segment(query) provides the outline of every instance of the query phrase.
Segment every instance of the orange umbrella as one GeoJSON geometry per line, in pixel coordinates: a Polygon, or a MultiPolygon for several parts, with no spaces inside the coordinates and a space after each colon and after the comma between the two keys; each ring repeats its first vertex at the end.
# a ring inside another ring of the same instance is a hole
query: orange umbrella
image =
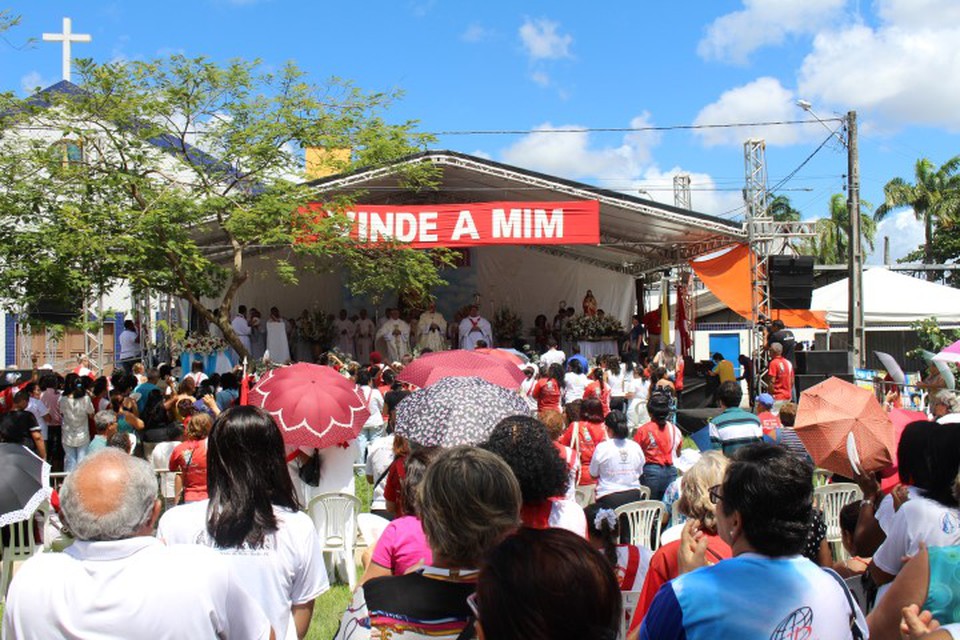
{"type": "Polygon", "coordinates": [[[848,434],[853,434],[861,466],[865,471],[878,471],[891,465],[895,459],[896,443],[893,424],[872,391],[853,385],[836,377],[832,377],[808,389],[801,394],[795,429],[816,465],[847,477],[854,476],[847,451],[848,434]]]}

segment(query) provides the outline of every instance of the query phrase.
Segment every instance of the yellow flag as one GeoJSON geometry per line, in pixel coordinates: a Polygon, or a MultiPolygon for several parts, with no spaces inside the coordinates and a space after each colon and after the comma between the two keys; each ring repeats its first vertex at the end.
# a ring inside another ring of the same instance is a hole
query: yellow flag
{"type": "Polygon", "coordinates": [[[663,277],[661,283],[661,342],[663,346],[672,344],[670,326],[669,299],[669,278],[663,277]]]}

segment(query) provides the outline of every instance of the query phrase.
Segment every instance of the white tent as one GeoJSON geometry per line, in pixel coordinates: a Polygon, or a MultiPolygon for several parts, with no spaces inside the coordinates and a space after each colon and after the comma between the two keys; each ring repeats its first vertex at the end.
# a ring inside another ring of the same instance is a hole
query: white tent
{"type": "MultiPolygon", "coordinates": [[[[960,290],[888,270],[883,267],[872,267],[863,273],[863,290],[864,322],[867,328],[877,325],[893,325],[908,326],[912,321],[935,316],[941,325],[960,324],[960,290]]],[[[841,280],[814,290],[812,296],[811,309],[827,311],[827,322],[834,327],[845,327],[848,319],[848,279],[841,280]]]]}

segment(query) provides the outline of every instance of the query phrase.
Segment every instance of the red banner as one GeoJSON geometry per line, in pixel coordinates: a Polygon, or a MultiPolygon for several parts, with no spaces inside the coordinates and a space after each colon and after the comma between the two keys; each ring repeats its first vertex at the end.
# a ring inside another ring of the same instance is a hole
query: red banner
{"type": "MultiPolygon", "coordinates": [[[[437,205],[357,205],[344,212],[353,222],[350,233],[357,241],[375,243],[391,240],[406,243],[414,248],[459,247],[494,245],[557,244],[599,244],[599,201],[581,201],[513,202],[495,202],[437,205]]],[[[313,203],[308,207],[315,211],[324,209],[322,203],[313,203]]]]}

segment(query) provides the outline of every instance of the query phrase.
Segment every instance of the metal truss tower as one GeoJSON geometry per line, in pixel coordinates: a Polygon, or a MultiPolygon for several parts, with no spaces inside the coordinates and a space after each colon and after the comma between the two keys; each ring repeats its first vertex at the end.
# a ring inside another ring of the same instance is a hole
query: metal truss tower
{"type": "Polygon", "coordinates": [[[676,207],[689,210],[692,209],[691,202],[691,179],[689,174],[679,174],[674,176],[673,181],[674,198],[676,207]]]}

